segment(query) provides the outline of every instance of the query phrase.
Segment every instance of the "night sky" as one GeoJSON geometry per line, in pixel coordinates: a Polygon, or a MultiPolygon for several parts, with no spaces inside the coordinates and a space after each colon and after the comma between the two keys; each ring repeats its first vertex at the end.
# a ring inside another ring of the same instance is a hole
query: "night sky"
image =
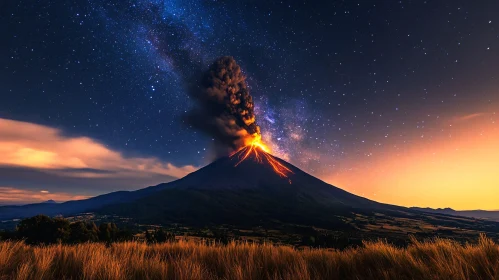
{"type": "Polygon", "coordinates": [[[499,185],[499,137],[497,109],[499,105],[499,1],[237,1],[144,1],[32,1],[3,1],[0,5],[0,153],[6,155],[0,162],[0,203],[19,203],[47,199],[66,200],[126,189],[136,189],[180,177],[213,160],[213,140],[189,126],[182,117],[195,104],[186,91],[187,83],[192,74],[205,70],[218,56],[233,56],[242,67],[257,109],[257,121],[274,154],[326,181],[353,193],[383,202],[408,206],[498,209],[499,185]]]}

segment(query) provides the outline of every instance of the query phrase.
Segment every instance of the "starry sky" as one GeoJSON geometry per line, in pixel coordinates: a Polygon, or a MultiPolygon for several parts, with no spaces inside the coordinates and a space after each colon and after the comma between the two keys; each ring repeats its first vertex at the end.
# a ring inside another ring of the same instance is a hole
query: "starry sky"
{"type": "Polygon", "coordinates": [[[18,0],[0,2],[0,154],[0,204],[24,203],[51,199],[62,200],[77,199],[123,189],[132,190],[181,177],[213,161],[213,140],[193,129],[181,117],[194,106],[186,90],[186,84],[192,74],[204,70],[219,56],[232,55],[244,70],[256,107],[257,121],[274,154],[331,184],[377,201],[407,206],[451,207],[458,209],[498,209],[499,185],[499,137],[497,109],[499,105],[499,21],[496,15],[499,5],[497,1],[310,1],[197,1],[193,0],[37,1],[18,0]]]}

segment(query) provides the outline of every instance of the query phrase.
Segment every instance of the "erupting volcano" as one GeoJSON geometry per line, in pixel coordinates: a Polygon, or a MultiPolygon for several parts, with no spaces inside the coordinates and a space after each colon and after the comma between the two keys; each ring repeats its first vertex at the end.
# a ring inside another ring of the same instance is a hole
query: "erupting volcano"
{"type": "Polygon", "coordinates": [[[263,143],[260,128],[257,124],[253,100],[246,83],[246,78],[242,72],[240,67],[232,57],[221,57],[215,61],[205,73],[199,83],[191,90],[191,94],[195,99],[198,105],[188,116],[188,120],[191,125],[212,137],[215,141],[216,157],[222,157],[229,154],[231,158],[237,157],[238,161],[235,166],[237,166],[250,157],[260,163],[267,163],[280,177],[287,178],[292,171],[271,156],[269,148],[263,143]]]}

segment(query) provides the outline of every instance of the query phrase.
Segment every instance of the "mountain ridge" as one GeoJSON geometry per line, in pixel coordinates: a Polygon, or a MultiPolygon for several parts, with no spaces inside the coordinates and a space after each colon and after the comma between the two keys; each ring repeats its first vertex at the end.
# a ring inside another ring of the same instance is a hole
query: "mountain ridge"
{"type": "Polygon", "coordinates": [[[484,219],[499,222],[499,211],[495,210],[455,210],[451,208],[435,208],[425,207],[427,208],[419,207],[409,207],[411,209],[424,212],[433,213],[445,214],[457,216],[462,216],[471,218],[484,219]]]}

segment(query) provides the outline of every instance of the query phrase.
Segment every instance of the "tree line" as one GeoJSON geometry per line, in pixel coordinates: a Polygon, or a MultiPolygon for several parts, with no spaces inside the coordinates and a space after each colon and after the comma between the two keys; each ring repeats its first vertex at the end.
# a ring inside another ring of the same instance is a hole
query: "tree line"
{"type": "MultiPolygon", "coordinates": [[[[120,228],[114,223],[101,223],[98,227],[93,221],[79,221],[71,222],[67,219],[58,217],[52,218],[45,215],[39,215],[21,220],[14,231],[4,231],[0,232],[0,240],[24,240],[25,243],[33,245],[62,243],[67,244],[73,244],[89,242],[102,242],[109,243],[136,240],[140,239],[131,230],[124,228],[120,228]]],[[[160,228],[153,231],[146,231],[144,240],[150,243],[173,241],[175,240],[175,235],[160,228]]]]}

